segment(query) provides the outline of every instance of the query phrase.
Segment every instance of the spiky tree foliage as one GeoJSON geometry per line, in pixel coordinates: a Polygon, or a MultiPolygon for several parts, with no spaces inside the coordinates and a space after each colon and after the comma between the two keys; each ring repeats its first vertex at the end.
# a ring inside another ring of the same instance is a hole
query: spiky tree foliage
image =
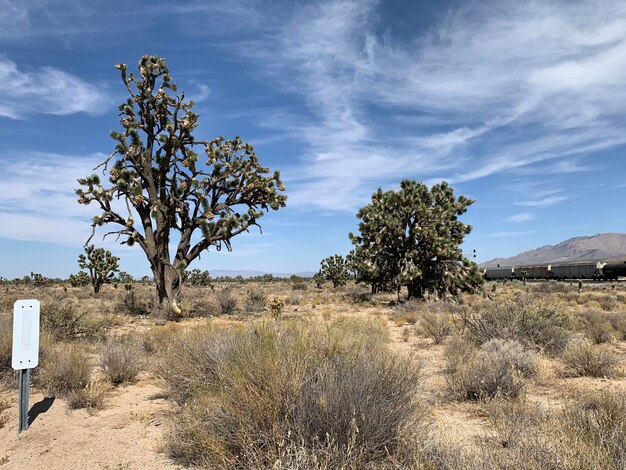
{"type": "Polygon", "coordinates": [[[69,282],[72,287],[83,287],[89,285],[91,282],[90,276],[84,271],[80,271],[75,274],[71,274],[68,279],[69,282]]]}
{"type": "Polygon", "coordinates": [[[320,272],[324,279],[332,283],[334,288],[335,288],[341,285],[345,285],[349,277],[348,262],[340,255],[334,255],[322,260],[320,272]]]}
{"type": "Polygon", "coordinates": [[[192,270],[186,274],[187,280],[191,285],[200,286],[212,286],[212,279],[210,275],[209,271],[205,270],[203,271],[197,268],[192,270]]]}
{"type": "Polygon", "coordinates": [[[312,279],[314,282],[317,288],[321,289],[326,280],[324,276],[321,272],[320,270],[313,275],[312,279]]]}
{"type": "Polygon", "coordinates": [[[357,217],[361,219],[358,235],[350,234],[355,249],[350,259],[358,280],[372,284],[372,291],[407,286],[409,298],[422,298],[428,291],[441,297],[456,294],[460,291],[473,289],[481,280],[477,267],[463,256],[460,246],[464,238],[471,230],[471,226],[462,223],[458,219],[474,201],[462,195],[456,198],[451,187],[445,182],[435,185],[430,189],[422,183],[403,180],[399,191],[384,191],[380,189],[372,195],[371,203],[358,211],[357,217]]]}
{"type": "Polygon", "coordinates": [[[125,284],[131,283],[134,281],[134,277],[130,274],[124,271],[120,271],[117,275],[116,277],[118,282],[125,284]]]}
{"type": "Polygon", "coordinates": [[[42,287],[48,284],[50,280],[41,274],[32,272],[31,271],[30,276],[32,284],[36,287],[42,287]]]}
{"type": "Polygon", "coordinates": [[[218,250],[225,246],[230,252],[232,238],[254,226],[265,211],[276,210],[285,206],[286,197],[279,173],[261,165],[253,147],[239,139],[225,140],[221,137],[208,141],[196,141],[191,133],[198,125],[198,115],[192,110],[193,103],[185,99],[184,94],[174,95],[177,87],[172,83],[166,61],[153,56],[143,56],[139,62],[139,75],[128,73],[126,64],[117,64],[124,85],[129,95],[128,100],[119,106],[122,131],[110,133],[117,142],[115,152],[101,165],[104,173],[108,172],[110,185],[106,185],[94,174],[78,181],[83,188],[76,190],[80,204],[96,203],[101,211],[93,220],[93,229],[104,224],[117,225],[119,229],[109,233],[117,234],[128,245],[138,244],[145,252],[153,273],[160,302],[174,301],[180,290],[184,270],[206,250],[212,247],[218,250]],[[174,253],[169,253],[173,230],[179,233],[174,253]],[[198,145],[204,150],[204,158],[194,151],[198,145]]]}
{"type": "Polygon", "coordinates": [[[109,251],[102,248],[97,248],[93,245],[85,246],[85,254],[80,254],[78,259],[79,267],[88,270],[92,285],[95,293],[99,292],[102,285],[109,282],[114,279],[115,273],[119,271],[119,258],[115,256],[109,251]]]}

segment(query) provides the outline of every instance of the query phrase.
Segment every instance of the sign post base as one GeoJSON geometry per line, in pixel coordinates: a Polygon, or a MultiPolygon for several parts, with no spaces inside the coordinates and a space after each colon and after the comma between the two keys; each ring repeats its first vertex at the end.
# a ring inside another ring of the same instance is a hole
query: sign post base
{"type": "Polygon", "coordinates": [[[28,430],[29,425],[28,421],[29,401],[29,391],[30,369],[20,369],[19,372],[19,433],[28,430]]]}

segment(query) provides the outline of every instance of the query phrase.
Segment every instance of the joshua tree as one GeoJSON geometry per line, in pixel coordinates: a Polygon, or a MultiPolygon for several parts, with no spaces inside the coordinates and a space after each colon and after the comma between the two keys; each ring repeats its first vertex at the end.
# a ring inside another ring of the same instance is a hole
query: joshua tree
{"type": "Polygon", "coordinates": [[[340,255],[335,255],[324,259],[321,262],[321,266],[320,273],[324,278],[332,283],[334,288],[345,284],[349,278],[348,262],[340,255]]]}
{"type": "Polygon", "coordinates": [[[208,141],[196,141],[191,133],[198,125],[198,115],[192,110],[193,102],[185,100],[184,94],[174,95],[176,87],[172,82],[165,60],[152,56],[143,56],[139,62],[139,74],[128,73],[126,64],[117,64],[124,85],[129,95],[128,100],[119,106],[122,131],[110,133],[117,142],[114,152],[100,165],[104,173],[108,172],[110,185],[106,186],[96,174],[78,180],[83,187],[76,191],[80,204],[96,202],[101,212],[92,221],[93,230],[105,224],[116,224],[119,229],[107,234],[116,234],[126,245],[138,244],[145,253],[152,269],[160,303],[175,301],[181,287],[184,270],[210,246],[219,251],[223,246],[230,251],[232,238],[258,224],[258,219],[267,211],[285,207],[286,197],[279,173],[261,165],[253,147],[237,137],[227,141],[221,137],[208,141]],[[170,254],[171,231],[180,233],[174,251],[170,254]],[[203,160],[193,149],[201,145],[205,154],[203,160]]]}
{"type": "Polygon", "coordinates": [[[324,276],[321,272],[322,271],[319,271],[313,275],[312,279],[314,282],[317,288],[322,288],[324,283],[326,280],[324,276]]]}
{"type": "Polygon", "coordinates": [[[372,202],[359,210],[357,217],[361,220],[358,235],[349,234],[355,248],[350,257],[352,269],[356,272],[357,279],[371,284],[373,291],[407,286],[409,298],[421,298],[429,291],[441,296],[456,294],[460,290],[471,290],[482,281],[475,264],[463,257],[460,246],[465,236],[471,231],[471,227],[457,220],[473,202],[462,195],[456,198],[451,187],[445,182],[435,185],[430,189],[422,183],[404,180],[399,191],[384,191],[380,189],[372,195],[372,202]]]}
{"type": "Polygon", "coordinates": [[[71,274],[68,280],[72,287],[82,287],[86,286],[90,284],[91,280],[88,274],[84,271],[80,271],[76,274],[71,274]]]}
{"type": "Polygon", "coordinates": [[[113,256],[111,252],[102,248],[97,248],[93,245],[85,247],[85,254],[80,254],[78,259],[79,267],[88,270],[92,285],[95,293],[99,292],[102,285],[111,281],[119,270],[118,257],[113,256]]]}
{"type": "Polygon", "coordinates": [[[186,273],[187,280],[191,285],[200,286],[212,286],[212,279],[210,275],[209,271],[205,270],[203,271],[197,268],[186,273]]]}

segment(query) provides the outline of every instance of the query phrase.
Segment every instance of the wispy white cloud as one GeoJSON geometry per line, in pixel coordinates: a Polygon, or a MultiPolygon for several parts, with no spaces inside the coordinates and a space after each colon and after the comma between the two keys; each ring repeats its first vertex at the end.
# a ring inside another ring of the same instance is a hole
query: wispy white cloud
{"type": "MultiPolygon", "coordinates": [[[[257,20],[259,31],[273,30],[273,34],[259,34],[240,43],[240,53],[257,61],[264,71],[284,89],[303,97],[315,119],[304,124],[282,123],[292,127],[306,145],[300,157],[303,164],[287,174],[292,205],[310,205],[331,209],[354,209],[376,187],[404,177],[427,179],[444,178],[459,183],[502,173],[521,174],[527,169],[557,173],[580,171],[589,168],[577,162],[585,155],[626,143],[621,123],[626,107],[626,90],[622,85],[626,77],[626,3],[588,1],[474,2],[452,9],[444,20],[410,38],[398,38],[391,32],[380,34],[378,20],[381,1],[329,0],[291,8],[285,3],[279,13],[262,2],[244,2],[257,20]]],[[[543,201],[546,205],[564,200],[557,197],[543,201]]]]}
{"type": "Polygon", "coordinates": [[[526,212],[522,212],[522,213],[515,214],[509,217],[505,218],[505,221],[518,223],[520,222],[524,222],[532,220],[535,218],[535,215],[531,213],[526,212]]]}
{"type": "Polygon", "coordinates": [[[553,196],[548,196],[543,198],[531,200],[519,201],[515,201],[514,204],[519,206],[534,207],[545,207],[555,205],[570,198],[566,196],[559,196],[555,195],[553,196]]]}
{"type": "Polygon", "coordinates": [[[76,179],[91,173],[91,169],[103,160],[103,155],[97,154],[84,157],[43,153],[21,153],[13,155],[3,155],[4,170],[0,175],[0,230],[0,237],[10,239],[49,242],[72,246],[81,246],[87,239],[91,231],[90,220],[95,213],[93,208],[78,205],[73,189],[78,186],[76,179]]]}
{"type": "Polygon", "coordinates": [[[3,84],[0,88],[0,116],[15,119],[20,119],[36,113],[59,115],[67,115],[82,112],[94,113],[103,111],[109,103],[109,97],[99,88],[86,82],[80,78],[53,67],[29,70],[20,70],[15,62],[7,59],[0,58],[0,80],[3,84]]]}
{"type": "Polygon", "coordinates": [[[494,233],[488,236],[491,238],[515,237],[516,237],[533,234],[537,232],[534,230],[529,230],[527,231],[506,231],[494,233]]]}

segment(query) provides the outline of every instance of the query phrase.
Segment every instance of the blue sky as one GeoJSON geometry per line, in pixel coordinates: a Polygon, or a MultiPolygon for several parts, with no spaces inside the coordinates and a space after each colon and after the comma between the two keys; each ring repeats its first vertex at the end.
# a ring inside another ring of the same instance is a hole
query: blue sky
{"type": "MultiPolygon", "coordinates": [[[[193,267],[205,269],[254,269],[277,272],[316,271],[320,258],[351,249],[347,234],[356,227],[355,213],[378,187],[395,188],[404,177],[432,183],[448,179],[459,192],[478,200],[463,218],[475,228],[464,246],[482,261],[557,242],[573,236],[626,231],[625,197],[626,193],[626,2],[597,1],[328,1],[312,2],[251,0],[167,2],[0,0],[0,160],[0,275],[13,278],[34,271],[50,276],[65,276],[78,270],[76,260],[90,231],[89,224],[95,208],[78,206],[73,193],[76,178],[84,176],[114,148],[108,132],[119,128],[115,106],[126,97],[114,64],[124,62],[133,68],[143,53],[165,57],[179,89],[195,100],[201,116],[197,139],[240,135],[254,146],[266,166],[281,170],[289,198],[288,207],[262,218],[263,234],[252,232],[233,241],[233,253],[206,253],[193,267]]],[[[97,237],[98,242],[122,257],[122,269],[137,275],[148,274],[148,265],[139,247],[121,247],[97,237]]]]}

